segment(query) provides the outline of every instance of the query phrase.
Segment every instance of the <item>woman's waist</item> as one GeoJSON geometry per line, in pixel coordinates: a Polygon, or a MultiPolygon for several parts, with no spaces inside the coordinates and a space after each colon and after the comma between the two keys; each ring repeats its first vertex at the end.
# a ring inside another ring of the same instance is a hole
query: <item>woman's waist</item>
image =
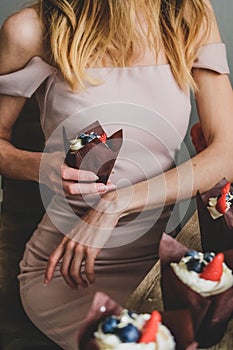
{"type": "MultiPolygon", "coordinates": [[[[100,199],[100,195],[85,196],[85,200],[82,196],[75,196],[75,198],[69,199],[59,195],[55,195],[46,210],[46,215],[40,224],[40,228],[57,230],[65,234],[71,231],[73,227],[77,224],[80,219],[80,222],[87,211],[95,207],[96,202],[100,199]],[[54,225],[54,228],[50,227],[54,225]]],[[[116,233],[118,235],[122,232],[123,235],[127,232],[142,232],[142,230],[147,231],[152,227],[157,224],[158,221],[166,222],[170,216],[171,212],[171,207],[166,207],[164,208],[159,208],[151,210],[144,210],[141,212],[124,216],[118,222],[115,229],[113,231],[113,237],[116,233]]]]}

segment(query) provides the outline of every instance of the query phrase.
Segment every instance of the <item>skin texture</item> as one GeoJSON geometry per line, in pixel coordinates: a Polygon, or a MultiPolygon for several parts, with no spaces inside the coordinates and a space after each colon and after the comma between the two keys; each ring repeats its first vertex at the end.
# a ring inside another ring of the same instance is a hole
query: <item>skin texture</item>
{"type": "MultiPolygon", "coordinates": [[[[65,236],[63,240],[50,257],[45,275],[45,284],[51,283],[55,267],[62,258],[61,272],[67,284],[72,288],[79,286],[87,287],[89,283],[94,283],[94,268],[95,260],[120,218],[126,215],[148,209],[158,208],[195,195],[197,191],[203,192],[207,190],[225,176],[229,181],[233,181],[232,149],[233,145],[233,101],[232,88],[227,75],[220,75],[210,70],[194,69],[193,75],[198,88],[196,98],[197,107],[204,136],[207,144],[207,148],[187,162],[156,177],[116,191],[114,184],[103,185],[95,183],[96,178],[94,173],[69,168],[65,165],[60,166],[63,160],[60,153],[46,155],[47,159],[48,176],[40,180],[55,191],[59,190],[57,185],[62,177],[65,194],[74,195],[81,193],[93,193],[98,192],[102,194],[101,198],[94,209],[90,209],[83,217],[83,222],[77,224],[69,235],[65,236]],[[83,260],[85,268],[85,275],[81,274],[80,270],[83,260]],[[76,179],[84,181],[83,185],[75,183],[76,179]]],[[[43,49],[42,28],[34,9],[30,7],[10,17],[3,26],[0,35],[0,74],[5,74],[23,68],[32,57],[39,56],[46,61],[48,60],[43,49]]],[[[25,102],[25,98],[0,95],[0,172],[7,177],[18,179],[39,181],[39,171],[41,155],[16,149],[10,144],[11,130],[25,102]]],[[[221,40],[216,22],[213,18],[209,37],[207,43],[215,43],[221,40]]],[[[137,64],[146,65],[154,64],[154,57],[147,51],[137,64]]],[[[161,53],[156,64],[167,64],[165,56],[161,53]]]]}

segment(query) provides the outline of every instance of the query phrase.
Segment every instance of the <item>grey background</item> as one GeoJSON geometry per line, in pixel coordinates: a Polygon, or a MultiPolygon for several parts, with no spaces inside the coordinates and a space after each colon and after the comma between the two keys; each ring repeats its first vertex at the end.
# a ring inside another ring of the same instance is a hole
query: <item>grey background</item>
{"type": "MultiPolygon", "coordinates": [[[[222,36],[222,40],[226,43],[230,68],[231,72],[231,83],[233,80],[233,34],[232,36],[233,28],[233,24],[232,20],[233,12],[233,0],[212,0],[212,4],[214,8],[217,18],[220,30],[222,36]]],[[[22,0],[0,0],[0,25],[3,23],[4,19],[12,13],[18,10],[22,7],[32,3],[32,1],[22,0]]],[[[192,100],[193,106],[190,121],[190,126],[198,119],[196,111],[195,105],[192,100]]],[[[187,135],[185,142],[192,156],[194,152],[192,145],[189,138],[189,129],[187,135]]],[[[181,203],[180,208],[180,216],[183,217],[186,211],[187,207],[187,203],[181,203]]],[[[184,222],[190,215],[195,207],[195,201],[192,201],[190,208],[186,216],[184,222]]],[[[184,161],[184,152],[181,151],[178,157],[178,162],[184,161]]]]}

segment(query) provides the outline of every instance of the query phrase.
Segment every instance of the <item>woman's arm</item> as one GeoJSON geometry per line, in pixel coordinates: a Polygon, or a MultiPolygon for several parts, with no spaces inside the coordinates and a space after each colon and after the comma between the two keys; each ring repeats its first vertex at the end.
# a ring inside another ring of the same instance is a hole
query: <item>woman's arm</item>
{"type": "MultiPolygon", "coordinates": [[[[33,56],[41,54],[41,35],[39,32],[37,20],[33,10],[29,9],[18,14],[9,17],[3,25],[0,32],[0,73],[1,75],[16,71],[24,67],[33,56]]],[[[38,180],[38,172],[41,156],[39,153],[35,154],[31,152],[22,151],[17,149],[10,144],[12,128],[26,101],[26,98],[0,95],[0,173],[7,177],[28,180],[38,180]]]]}
{"type": "MultiPolygon", "coordinates": [[[[33,56],[38,56],[45,60],[47,59],[43,49],[43,34],[41,24],[38,18],[37,13],[34,8],[28,8],[17,13],[8,18],[2,27],[0,33],[0,75],[7,74],[22,69],[30,60],[33,56]]],[[[26,101],[25,97],[19,97],[4,95],[0,95],[0,173],[5,177],[23,180],[28,180],[39,181],[39,173],[42,154],[38,152],[32,152],[20,150],[14,147],[11,143],[11,135],[13,126],[26,101]]],[[[105,186],[102,184],[96,184],[96,175],[91,172],[72,169],[64,164],[64,154],[58,153],[45,154],[43,157],[43,164],[46,168],[46,171],[40,179],[40,181],[48,186],[55,191],[61,190],[61,178],[63,181],[63,188],[66,194],[73,195],[80,193],[105,193],[111,186],[105,186]],[[84,183],[77,183],[77,180],[83,181],[84,183]]]]}

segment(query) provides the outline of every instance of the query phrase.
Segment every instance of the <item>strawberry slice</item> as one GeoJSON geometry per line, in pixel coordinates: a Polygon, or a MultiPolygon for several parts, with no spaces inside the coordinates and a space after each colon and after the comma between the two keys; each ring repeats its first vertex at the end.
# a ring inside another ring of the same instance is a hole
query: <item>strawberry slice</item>
{"type": "Polygon", "coordinates": [[[103,133],[99,138],[100,141],[104,143],[106,143],[107,137],[106,133],[103,133]]]}
{"type": "Polygon", "coordinates": [[[227,182],[225,186],[221,189],[221,193],[224,194],[228,194],[230,191],[231,183],[229,182],[227,182]]]}
{"type": "Polygon", "coordinates": [[[228,207],[226,201],[227,203],[226,198],[227,194],[225,193],[221,194],[220,196],[217,200],[216,209],[217,209],[219,213],[223,214],[227,211],[228,207]]]}
{"type": "Polygon", "coordinates": [[[157,311],[156,310],[152,312],[151,317],[145,324],[143,329],[142,334],[138,342],[139,343],[146,343],[155,342],[156,338],[156,335],[158,330],[158,326],[161,321],[161,314],[157,311]]]}
{"type": "Polygon", "coordinates": [[[200,278],[202,278],[206,280],[216,281],[220,281],[223,272],[223,268],[224,256],[222,253],[218,253],[211,262],[207,265],[206,266],[203,271],[200,275],[200,278]]]}

